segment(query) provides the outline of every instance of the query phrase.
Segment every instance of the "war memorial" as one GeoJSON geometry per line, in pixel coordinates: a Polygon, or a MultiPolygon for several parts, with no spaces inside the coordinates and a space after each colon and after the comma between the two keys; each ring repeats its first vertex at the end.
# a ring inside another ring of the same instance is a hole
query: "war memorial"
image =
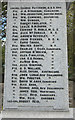
{"type": "Polygon", "coordinates": [[[58,0],[54,1],[48,0],[36,0],[38,1],[30,0],[15,0],[11,1],[9,0],[8,2],[7,23],[7,34],[5,64],[5,71],[4,92],[3,111],[2,113],[4,118],[19,118],[17,117],[24,118],[64,118],[70,120],[68,119],[73,117],[72,111],[69,107],[68,83],[68,67],[67,46],[67,35],[66,14],[66,3],[65,1],[59,2],[58,0]]]}

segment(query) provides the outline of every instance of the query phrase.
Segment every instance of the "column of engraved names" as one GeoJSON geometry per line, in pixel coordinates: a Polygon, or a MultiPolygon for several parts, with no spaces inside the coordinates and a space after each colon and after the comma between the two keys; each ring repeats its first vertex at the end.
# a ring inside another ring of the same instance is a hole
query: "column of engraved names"
{"type": "Polygon", "coordinates": [[[57,7],[53,6],[54,7],[21,7],[21,11],[20,30],[20,93],[19,102],[30,103],[40,103],[41,101],[42,100],[47,102],[55,99],[55,94],[56,90],[64,89],[62,88],[57,88],[52,87],[52,84],[56,84],[58,80],[54,80],[53,76],[61,77],[63,76],[58,69],[58,71],[55,71],[54,65],[55,61],[55,55],[54,57],[55,51],[60,52],[61,50],[62,49],[58,46],[57,45],[57,41],[61,42],[60,41],[59,37],[58,39],[58,35],[59,29],[57,28],[53,28],[52,25],[52,20],[55,19],[57,20],[62,14],[61,9],[61,7],[57,7]],[[47,70],[44,69],[44,65],[46,57],[49,53],[51,60],[50,64],[50,68],[47,70]],[[48,42],[47,46],[45,46],[45,43],[48,42]],[[49,21],[46,20],[49,19],[49,21]]]}
{"type": "MultiPolygon", "coordinates": [[[[36,54],[36,46],[41,46],[43,45],[39,45],[39,39],[40,40],[43,40],[39,38],[36,38],[35,37],[36,28],[34,28],[33,24],[35,23],[33,22],[34,23],[30,22],[29,16],[27,14],[27,17],[26,15],[29,10],[29,7],[23,10],[21,10],[21,16],[22,14],[21,18],[21,22],[22,20],[21,25],[21,31],[22,29],[21,35],[22,33],[21,37],[22,37],[21,41],[22,45],[20,46],[21,48],[21,53],[25,52],[24,53],[25,58],[21,57],[21,62],[25,61],[23,62],[26,64],[23,64],[27,67],[24,67],[25,70],[26,68],[26,73],[29,73],[25,75],[26,74],[21,74],[21,76],[27,76],[23,78],[25,79],[26,78],[26,80],[24,80],[27,84],[20,84],[21,85],[22,85],[20,88],[21,89],[27,89],[23,91],[23,90],[19,92],[26,92],[25,97],[21,97],[19,98],[21,99],[26,98],[26,101],[24,99],[24,103],[25,102],[30,102],[31,99],[33,103],[36,96],[37,98],[37,90],[35,89],[39,89],[36,84],[38,82],[40,82],[40,78],[37,73],[38,73],[38,72],[41,68],[42,65],[40,63],[39,65],[36,57],[37,52],[36,54]],[[38,41],[35,41],[35,39],[37,39],[38,41]],[[25,16],[28,18],[25,19],[25,16]],[[34,36],[34,40],[33,42],[33,38],[34,36]],[[24,88],[23,85],[26,86],[24,88]],[[28,92],[30,93],[28,96],[28,92]],[[25,45],[23,44],[24,42],[25,44],[25,45]],[[34,55],[34,59],[33,57],[34,55]],[[27,86],[27,85],[28,84],[28,87],[27,86]],[[27,99],[26,97],[27,95],[27,99]]],[[[38,58],[39,60],[44,58],[40,58],[40,57],[38,58]]],[[[23,96],[23,94],[19,94],[21,95],[23,96]]],[[[21,82],[23,82],[24,81],[20,81],[21,82]]],[[[38,99],[37,102],[39,102],[38,99]]],[[[36,21],[35,24],[36,26],[36,21]]],[[[37,55],[39,56],[39,54],[37,55]]],[[[21,68],[23,69],[23,67],[21,68]]]]}

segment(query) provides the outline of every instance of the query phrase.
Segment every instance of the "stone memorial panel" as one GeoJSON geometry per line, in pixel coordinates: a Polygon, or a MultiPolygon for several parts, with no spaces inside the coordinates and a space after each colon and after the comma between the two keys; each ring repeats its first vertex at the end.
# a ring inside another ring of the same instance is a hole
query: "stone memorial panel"
{"type": "Polygon", "coordinates": [[[9,2],[8,4],[7,29],[6,53],[6,57],[5,76],[4,97],[4,109],[8,108],[12,108],[24,110],[36,110],[34,109],[41,111],[68,111],[68,78],[67,51],[67,35],[66,30],[66,5],[65,3],[53,2],[9,2]]]}

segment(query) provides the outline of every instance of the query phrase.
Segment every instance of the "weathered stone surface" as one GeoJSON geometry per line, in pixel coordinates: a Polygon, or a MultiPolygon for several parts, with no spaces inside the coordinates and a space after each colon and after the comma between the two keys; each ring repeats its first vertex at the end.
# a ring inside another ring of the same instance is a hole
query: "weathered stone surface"
{"type": "Polygon", "coordinates": [[[8,7],[8,12],[7,33],[6,54],[6,63],[5,76],[5,80],[4,105],[4,109],[7,108],[12,108],[28,110],[45,111],[68,111],[68,75],[67,54],[67,43],[66,22],[66,4],[64,3],[54,2],[9,2],[8,7]]]}

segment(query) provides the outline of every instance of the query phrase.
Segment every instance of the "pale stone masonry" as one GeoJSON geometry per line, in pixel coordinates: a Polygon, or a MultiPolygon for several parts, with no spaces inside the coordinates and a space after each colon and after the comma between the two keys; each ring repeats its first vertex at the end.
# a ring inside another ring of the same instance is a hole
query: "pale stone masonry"
{"type": "Polygon", "coordinates": [[[4,109],[10,108],[14,108],[20,110],[26,110],[30,111],[30,110],[34,111],[36,108],[36,111],[68,111],[69,109],[68,87],[68,74],[67,53],[67,39],[66,18],[66,3],[64,2],[46,2],[39,1],[35,2],[9,2],[8,4],[7,25],[7,35],[6,52],[5,75],[4,96],[4,109]]]}

